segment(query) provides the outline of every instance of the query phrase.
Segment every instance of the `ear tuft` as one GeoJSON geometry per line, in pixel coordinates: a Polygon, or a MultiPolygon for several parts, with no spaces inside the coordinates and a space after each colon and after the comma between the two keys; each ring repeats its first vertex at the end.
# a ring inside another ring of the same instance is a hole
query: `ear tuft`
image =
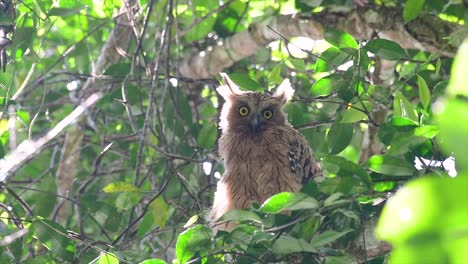
{"type": "Polygon", "coordinates": [[[293,89],[289,80],[290,79],[285,79],[278,87],[275,92],[273,96],[278,98],[284,103],[285,103],[291,99],[294,93],[294,89],[293,89]]]}
{"type": "Polygon", "coordinates": [[[242,93],[241,92],[241,91],[237,85],[232,81],[226,73],[222,72],[220,74],[225,84],[220,86],[216,89],[219,94],[226,100],[231,96],[234,94],[234,95],[242,93]]]}

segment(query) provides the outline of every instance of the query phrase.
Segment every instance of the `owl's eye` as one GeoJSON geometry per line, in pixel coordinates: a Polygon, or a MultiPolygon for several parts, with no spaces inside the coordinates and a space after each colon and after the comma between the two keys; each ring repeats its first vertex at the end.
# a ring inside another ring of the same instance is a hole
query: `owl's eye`
{"type": "Polygon", "coordinates": [[[267,119],[271,119],[273,115],[273,112],[272,111],[267,109],[268,110],[264,110],[263,113],[262,112],[264,118],[267,119]]]}
{"type": "Polygon", "coordinates": [[[243,106],[239,108],[239,114],[242,116],[247,116],[249,113],[249,108],[247,106],[243,106]]]}

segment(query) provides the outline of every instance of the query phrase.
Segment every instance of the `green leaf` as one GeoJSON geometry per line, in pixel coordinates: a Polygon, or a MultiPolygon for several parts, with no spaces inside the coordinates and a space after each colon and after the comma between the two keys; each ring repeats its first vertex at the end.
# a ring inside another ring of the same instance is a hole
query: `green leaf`
{"type": "Polygon", "coordinates": [[[121,192],[123,193],[119,193],[115,201],[115,205],[119,212],[120,212],[131,209],[132,208],[137,204],[138,204],[142,197],[142,194],[139,192],[121,192]]]}
{"type": "Polygon", "coordinates": [[[194,13],[190,11],[185,11],[181,17],[181,22],[187,27],[191,27],[189,31],[184,35],[184,40],[187,42],[193,42],[201,39],[207,36],[212,31],[217,19],[218,14],[217,12],[209,13],[218,6],[218,2],[214,0],[194,0],[192,4],[193,4],[194,8],[194,13]]]}
{"type": "Polygon", "coordinates": [[[138,239],[142,239],[146,234],[148,231],[155,227],[152,213],[147,212],[143,217],[139,225],[137,233],[137,237],[138,239]]]}
{"type": "Polygon", "coordinates": [[[421,101],[421,103],[424,109],[427,109],[431,101],[431,95],[429,89],[425,80],[419,75],[417,75],[418,79],[419,96],[421,101]]]}
{"type": "Polygon", "coordinates": [[[31,46],[34,42],[34,40],[37,35],[36,29],[32,27],[20,27],[16,29],[15,30],[15,40],[12,44],[13,47],[24,51],[31,47],[31,46]]]}
{"type": "Polygon", "coordinates": [[[407,118],[417,123],[418,123],[418,118],[417,113],[413,106],[409,101],[402,93],[398,92],[396,92],[394,100],[394,110],[393,117],[402,117],[407,118]]]}
{"type": "Polygon", "coordinates": [[[90,264],[119,264],[119,260],[114,254],[110,253],[101,253],[98,258],[97,258],[90,262],[90,264]]]}
{"type": "Polygon", "coordinates": [[[233,209],[231,210],[230,210],[224,215],[220,218],[220,220],[227,221],[237,221],[235,222],[250,221],[259,223],[263,223],[261,219],[258,215],[253,212],[239,209],[233,209]]]}
{"type": "MultiPolygon", "coordinates": [[[[442,244],[449,247],[440,247],[447,249],[453,246],[463,237],[467,243],[466,236],[456,236],[462,232],[466,232],[468,228],[468,203],[462,202],[468,200],[468,193],[466,189],[468,185],[468,175],[463,173],[454,178],[443,178],[439,176],[434,176],[422,177],[408,183],[388,200],[383,210],[377,226],[376,233],[378,237],[391,243],[396,247],[402,247],[419,244],[432,243],[434,249],[439,248],[442,244]]],[[[445,252],[446,258],[453,254],[457,254],[456,251],[449,250],[445,252]]],[[[427,254],[427,252],[418,252],[419,255],[427,254]]]]}
{"type": "Polygon", "coordinates": [[[434,72],[438,75],[440,72],[441,66],[442,66],[440,57],[437,57],[436,67],[434,72]]]}
{"type": "Polygon", "coordinates": [[[331,127],[327,135],[327,139],[329,151],[329,153],[333,155],[339,153],[347,147],[351,141],[353,135],[354,129],[354,125],[352,124],[338,123],[334,123],[331,127]]]}
{"type": "MultiPolygon", "coordinates": [[[[20,109],[20,110],[17,111],[16,114],[20,120],[22,120],[25,124],[29,124],[30,120],[30,117],[28,112],[20,109]]],[[[0,129],[1,130],[1,127],[0,129]]],[[[0,133],[1,135],[1,132],[0,133]]]]}
{"type": "Polygon", "coordinates": [[[342,117],[339,122],[342,123],[354,123],[363,120],[367,120],[368,118],[366,111],[370,113],[372,109],[372,105],[371,103],[367,101],[363,101],[362,103],[358,102],[351,107],[350,107],[342,112],[342,117]]]}
{"type": "Polygon", "coordinates": [[[79,6],[75,8],[68,8],[54,7],[50,8],[48,12],[47,13],[49,17],[57,16],[60,17],[64,17],[78,13],[82,10],[86,9],[86,6],[82,5],[84,6],[79,6]]]}
{"type": "Polygon", "coordinates": [[[174,212],[174,208],[170,207],[162,196],[160,196],[154,200],[149,206],[150,209],[153,215],[153,220],[155,224],[161,228],[164,228],[167,222],[170,218],[174,212]]]}
{"type": "Polygon", "coordinates": [[[309,209],[313,209],[318,208],[319,204],[315,199],[303,193],[280,192],[282,193],[277,194],[273,196],[263,203],[263,204],[259,209],[260,212],[267,213],[278,213],[284,210],[294,210],[309,209]]]}
{"type": "Polygon", "coordinates": [[[318,96],[325,96],[330,95],[334,88],[334,81],[332,78],[328,77],[324,77],[315,82],[311,88],[310,93],[310,95],[315,97],[318,96]]]}
{"type": "Polygon", "coordinates": [[[405,117],[392,117],[391,122],[392,126],[396,127],[413,126],[418,126],[419,124],[419,123],[415,121],[405,117]]]}
{"type": "MultiPolygon", "coordinates": [[[[345,48],[350,48],[356,50],[356,52],[359,47],[357,41],[349,34],[344,32],[333,29],[328,29],[330,30],[327,30],[324,37],[327,42],[336,47],[345,51],[345,52],[349,51],[345,48]]],[[[353,55],[355,54],[350,54],[353,55]]]]}
{"type": "Polygon", "coordinates": [[[132,64],[128,62],[124,62],[120,63],[116,63],[109,66],[105,71],[103,75],[107,75],[117,77],[124,77],[128,75],[131,70],[132,64]]]}
{"type": "Polygon", "coordinates": [[[249,74],[245,73],[233,73],[228,76],[232,79],[232,81],[238,85],[242,88],[252,91],[263,92],[264,88],[260,85],[256,79],[252,78],[249,74]]]}
{"type": "Polygon", "coordinates": [[[327,72],[335,69],[339,66],[350,60],[352,56],[347,53],[346,53],[335,47],[330,47],[320,55],[321,56],[317,59],[316,66],[316,72],[327,72]]]}
{"type": "Polygon", "coordinates": [[[468,99],[468,81],[465,79],[467,78],[466,69],[468,69],[468,38],[466,38],[459,48],[452,65],[450,81],[449,82],[447,90],[447,95],[454,97],[455,96],[462,96],[468,99]]]}
{"type": "Polygon", "coordinates": [[[287,235],[283,235],[276,239],[273,244],[272,248],[272,252],[277,255],[281,255],[293,253],[298,252],[311,252],[316,253],[317,249],[303,239],[300,239],[292,237],[287,235]]]}
{"type": "Polygon", "coordinates": [[[361,180],[365,183],[370,185],[371,181],[370,177],[364,169],[360,166],[342,157],[336,156],[327,156],[323,158],[322,162],[325,168],[331,173],[337,176],[346,177],[355,177],[361,180]]]}
{"type": "Polygon", "coordinates": [[[343,194],[338,192],[336,193],[331,194],[328,198],[324,200],[323,205],[324,207],[333,206],[339,205],[345,203],[343,202],[349,203],[349,201],[347,200],[339,199],[343,197],[343,194]]]}
{"type": "Polygon", "coordinates": [[[139,192],[139,188],[134,185],[130,183],[122,182],[114,182],[109,184],[103,188],[103,191],[107,193],[124,192],[139,192]]]}
{"type": "MultiPolygon", "coordinates": [[[[355,258],[347,254],[345,254],[341,256],[326,256],[324,259],[324,263],[331,264],[346,264],[353,263],[355,258]]],[[[376,259],[375,257],[377,263],[379,262],[377,257],[376,259]]]]}
{"type": "Polygon", "coordinates": [[[177,240],[176,245],[176,252],[177,260],[181,263],[185,263],[193,257],[197,252],[202,251],[207,251],[211,242],[211,230],[205,226],[201,225],[197,225],[190,228],[180,234],[177,240]]]}
{"type": "Polygon", "coordinates": [[[146,260],[145,260],[139,263],[140,264],[166,264],[168,263],[163,260],[159,259],[148,259],[146,260]]]}
{"type": "Polygon", "coordinates": [[[387,150],[386,154],[388,155],[397,156],[402,155],[408,152],[413,148],[423,143],[427,140],[427,138],[420,136],[415,136],[414,133],[401,133],[401,134],[395,137],[392,141],[390,147],[391,148],[387,150]]]}
{"type": "Polygon", "coordinates": [[[45,219],[37,219],[33,221],[32,225],[35,234],[41,243],[49,250],[61,257],[72,262],[75,251],[75,246],[72,240],[68,238],[68,234],[67,230],[60,225],[52,221],[45,219]]]}
{"type": "Polygon", "coordinates": [[[183,228],[187,228],[193,225],[198,222],[199,216],[198,214],[194,215],[186,222],[186,223],[183,227],[183,228]]]}
{"type": "Polygon", "coordinates": [[[468,104],[466,100],[455,98],[451,98],[451,99],[440,101],[440,107],[442,110],[437,114],[436,118],[440,131],[440,139],[442,150],[449,155],[453,153],[457,162],[457,166],[464,169],[468,168],[468,122],[466,122],[468,115],[468,104]]]}
{"type": "Polygon", "coordinates": [[[384,59],[389,60],[397,60],[406,59],[408,58],[406,53],[404,49],[397,43],[389,40],[383,39],[375,39],[370,41],[365,45],[365,49],[373,53],[377,56],[384,59]]]}
{"type": "Polygon", "coordinates": [[[298,238],[302,238],[308,240],[319,229],[325,217],[319,214],[315,214],[315,215],[311,217],[306,219],[305,221],[301,223],[299,227],[298,238]]]}
{"type": "Polygon", "coordinates": [[[369,170],[379,173],[387,175],[398,176],[412,176],[415,172],[414,164],[410,164],[404,160],[396,157],[383,155],[375,155],[370,157],[368,161],[369,170]]]}
{"type": "Polygon", "coordinates": [[[346,229],[340,232],[339,232],[331,230],[326,231],[322,233],[317,236],[313,237],[310,244],[314,247],[319,247],[324,246],[331,243],[335,241],[341,237],[353,231],[352,229],[346,229]]]}
{"type": "Polygon", "coordinates": [[[439,129],[434,125],[424,125],[426,126],[421,126],[414,129],[414,135],[417,136],[424,137],[430,139],[434,138],[439,132],[439,129]]]}
{"type": "Polygon", "coordinates": [[[271,71],[268,78],[270,83],[273,84],[277,85],[281,83],[284,79],[281,76],[281,71],[283,67],[283,65],[284,64],[280,63],[274,67],[271,71]]]}
{"type": "Polygon", "coordinates": [[[217,12],[217,19],[215,24],[214,29],[221,38],[224,38],[229,36],[236,32],[245,31],[245,26],[238,21],[243,18],[241,17],[246,9],[246,3],[242,1],[238,0],[233,0],[235,1],[230,1],[228,5],[219,12],[217,12]]]}
{"type": "Polygon", "coordinates": [[[217,132],[217,128],[215,124],[211,122],[205,122],[202,127],[198,135],[197,141],[200,147],[207,149],[209,149],[213,148],[216,142],[217,132]]]}
{"type": "Polygon", "coordinates": [[[425,0],[407,0],[404,6],[403,11],[403,16],[405,23],[407,23],[414,19],[418,16],[422,9],[425,3],[425,0]]]}
{"type": "Polygon", "coordinates": [[[286,60],[285,63],[289,68],[294,69],[299,71],[303,71],[307,68],[306,67],[304,60],[302,59],[301,59],[290,58],[286,60]]]}

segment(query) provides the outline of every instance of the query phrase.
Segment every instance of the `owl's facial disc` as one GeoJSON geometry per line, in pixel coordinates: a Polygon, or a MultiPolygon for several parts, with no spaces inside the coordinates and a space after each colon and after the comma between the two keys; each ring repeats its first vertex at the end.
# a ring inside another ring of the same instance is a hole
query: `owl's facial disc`
{"type": "Polygon", "coordinates": [[[255,134],[261,131],[262,127],[264,124],[258,115],[259,114],[253,114],[250,118],[248,122],[248,126],[251,133],[255,134]]]}

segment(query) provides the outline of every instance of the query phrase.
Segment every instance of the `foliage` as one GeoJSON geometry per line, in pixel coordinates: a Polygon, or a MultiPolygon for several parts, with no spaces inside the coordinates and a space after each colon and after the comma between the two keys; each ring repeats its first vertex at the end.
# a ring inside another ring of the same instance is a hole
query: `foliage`
{"type": "MultiPolygon", "coordinates": [[[[90,263],[217,263],[230,262],[247,263],[282,262],[295,263],[349,263],[359,257],[353,250],[375,219],[379,218],[376,234],[395,248],[389,259],[384,250],[370,263],[429,263],[436,260],[441,263],[464,263],[468,244],[467,192],[468,87],[465,78],[468,60],[468,41],[462,44],[455,59],[439,53],[405,49],[392,40],[377,38],[360,42],[346,32],[331,28],[325,32],[325,41],[307,42],[301,38],[277,41],[225,70],[244,90],[269,90],[286,78],[290,78],[296,90],[294,101],[286,106],[289,121],[304,134],[323,166],[326,177],[307,183],[300,193],[279,193],[263,204],[244,210],[233,210],[221,219],[238,223],[232,232],[214,232],[205,217],[212,201],[216,178],[224,170],[216,152],[217,128],[217,109],[222,102],[214,91],[219,81],[190,79],[180,75],[179,63],[190,49],[207,50],[223,39],[248,30],[249,25],[293,10],[304,15],[316,14],[327,8],[355,8],[347,1],[290,1],[230,0],[220,7],[218,1],[141,1],[141,8],[134,18],[133,39],[122,60],[107,67],[105,72],[92,76],[93,70],[112,29],[122,1],[30,1],[17,2],[13,44],[8,47],[9,61],[6,72],[0,74],[0,158],[6,158],[20,142],[41,137],[76,108],[81,99],[98,90],[105,94],[99,103],[73,124],[83,135],[76,164],[77,174],[66,193],[58,193],[56,178],[62,159],[69,130],[49,142],[43,150],[2,183],[0,198],[0,263],[52,263],[69,262],[90,263]],[[458,170],[458,177],[449,176],[443,167],[453,154],[458,170]],[[80,89],[91,77],[94,83],[92,92],[80,89]],[[389,66],[393,75],[383,80],[380,70],[389,66]],[[70,205],[63,216],[58,205],[63,202],[70,205]]],[[[374,4],[402,7],[402,18],[408,23],[423,13],[431,13],[460,24],[467,14],[459,4],[447,4],[443,1],[385,0],[374,4]]]]}

